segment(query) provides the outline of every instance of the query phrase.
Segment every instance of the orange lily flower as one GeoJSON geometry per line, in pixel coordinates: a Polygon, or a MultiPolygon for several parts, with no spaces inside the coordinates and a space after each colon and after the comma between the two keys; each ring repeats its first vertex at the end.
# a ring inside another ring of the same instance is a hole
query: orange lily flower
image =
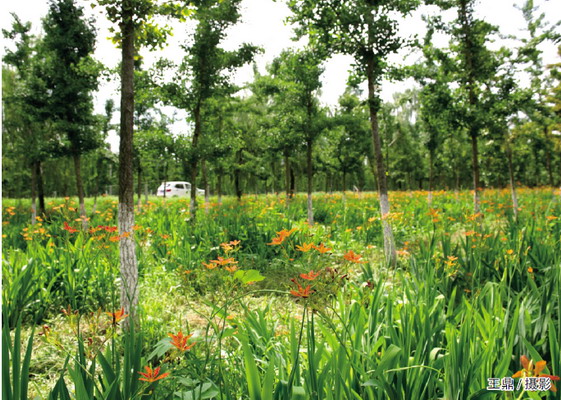
{"type": "Polygon", "coordinates": [[[240,240],[232,240],[234,241],[230,241],[229,244],[229,245],[234,246],[236,246],[240,244],[240,240]]]}
{"type": "Polygon", "coordinates": [[[311,280],[315,280],[320,274],[319,272],[315,272],[312,270],[307,274],[303,274],[305,273],[300,274],[300,276],[302,279],[311,280]]]}
{"type": "Polygon", "coordinates": [[[297,284],[298,290],[290,290],[290,292],[293,296],[297,297],[308,298],[313,292],[313,290],[311,290],[311,286],[309,285],[304,289],[300,284],[295,282],[297,284]]]}
{"type": "Polygon", "coordinates": [[[225,266],[224,269],[232,273],[234,272],[239,268],[235,265],[231,265],[233,266],[225,266]]]}
{"type": "Polygon", "coordinates": [[[69,232],[70,233],[74,233],[78,232],[78,230],[74,228],[72,228],[65,220],[64,224],[63,229],[69,232]]]}
{"type": "Polygon", "coordinates": [[[214,263],[221,266],[229,264],[237,264],[237,261],[234,260],[234,258],[230,258],[224,259],[224,258],[219,256],[218,258],[217,256],[217,260],[212,260],[211,263],[214,263]]]}
{"type": "Polygon", "coordinates": [[[209,269],[213,269],[217,267],[219,265],[213,261],[209,262],[211,263],[204,263],[204,262],[202,263],[205,267],[209,269]]]}
{"type": "Polygon", "coordinates": [[[112,319],[112,325],[116,325],[122,320],[128,316],[129,315],[124,313],[124,308],[122,308],[118,311],[114,312],[106,312],[106,314],[110,316],[112,319]]]}
{"type": "Polygon", "coordinates": [[[142,373],[144,372],[139,372],[143,377],[139,378],[139,380],[144,381],[151,383],[164,378],[168,376],[169,372],[164,373],[160,375],[159,376],[160,371],[160,367],[156,367],[156,368],[152,370],[149,366],[145,366],[146,373],[142,373]]]}
{"type": "Polygon", "coordinates": [[[296,249],[299,251],[303,252],[307,252],[311,250],[312,249],[314,245],[311,243],[305,243],[301,245],[303,246],[296,245],[296,249]]]}
{"type": "Polygon", "coordinates": [[[182,351],[186,351],[191,349],[195,344],[195,342],[191,343],[192,344],[187,344],[187,340],[193,336],[191,334],[186,336],[185,337],[181,331],[180,331],[176,334],[178,335],[169,334],[167,335],[171,337],[171,344],[179,350],[182,351]]]}
{"type": "Polygon", "coordinates": [[[361,255],[355,253],[351,250],[345,254],[344,257],[345,259],[354,263],[363,263],[363,261],[360,261],[362,257],[361,255]]]}
{"type": "MultiPolygon", "coordinates": [[[[547,362],[543,360],[536,362],[535,367],[533,361],[534,360],[529,360],[525,355],[521,355],[520,359],[523,369],[518,371],[512,376],[513,378],[534,377],[545,377],[550,379],[553,381],[560,380],[560,377],[541,373],[546,366],[547,362]]],[[[552,383],[551,391],[556,392],[557,390],[554,384],[552,383]]]]}
{"type": "Polygon", "coordinates": [[[328,248],[322,243],[321,242],[319,246],[315,246],[315,245],[312,247],[320,253],[323,254],[328,252],[332,250],[331,248],[328,248]]]}

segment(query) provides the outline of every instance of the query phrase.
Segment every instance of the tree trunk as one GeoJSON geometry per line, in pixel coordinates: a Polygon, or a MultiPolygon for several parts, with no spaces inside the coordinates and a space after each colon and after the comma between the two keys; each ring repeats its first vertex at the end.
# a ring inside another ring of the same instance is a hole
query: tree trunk
{"type": "Polygon", "coordinates": [[[434,155],[434,151],[430,149],[429,154],[429,178],[428,199],[428,206],[431,207],[432,205],[433,195],[432,190],[433,192],[433,173],[434,155]]]}
{"type": "Polygon", "coordinates": [[[209,201],[209,189],[208,178],[207,173],[206,160],[203,159],[201,163],[203,177],[204,195],[205,213],[208,214],[210,210],[209,209],[210,202],[209,201]]]}
{"type": "Polygon", "coordinates": [[[221,169],[219,171],[218,169],[217,186],[218,204],[222,205],[222,185],[223,173],[221,169]]]}
{"type": "Polygon", "coordinates": [[[295,194],[296,190],[296,179],[295,175],[294,170],[293,168],[290,168],[290,198],[293,198],[295,194]]]}
{"type": "Polygon", "coordinates": [[[554,182],[551,159],[551,153],[549,148],[550,143],[549,136],[549,131],[547,126],[545,126],[544,129],[544,133],[546,144],[545,148],[546,156],[546,168],[548,172],[549,184],[552,187],[554,187],[554,182]]]}
{"type": "Polygon", "coordinates": [[[195,125],[192,143],[191,175],[191,179],[190,206],[190,221],[194,224],[196,220],[197,203],[196,196],[196,188],[198,160],[198,143],[201,133],[202,126],[201,113],[201,102],[200,99],[194,109],[193,116],[194,114],[195,125]]]}
{"type": "Polygon", "coordinates": [[[287,203],[290,198],[290,168],[288,154],[286,151],[284,155],[285,167],[285,181],[286,197],[287,203]]]}
{"type": "Polygon", "coordinates": [[[139,166],[137,170],[137,204],[138,212],[140,212],[142,207],[141,199],[142,197],[142,169],[140,165],[139,166]]]}
{"type": "Polygon", "coordinates": [[[367,67],[368,89],[368,98],[369,110],[376,167],[376,175],[378,184],[379,200],[381,212],[383,229],[384,250],[387,262],[394,267],[397,261],[397,257],[392,229],[387,218],[390,212],[390,205],[388,195],[387,184],[380,137],[379,132],[378,117],[379,101],[375,88],[374,65],[374,56],[370,54],[367,67]]]}
{"type": "Polygon", "coordinates": [[[235,191],[238,202],[242,201],[241,200],[242,195],[241,182],[241,169],[242,155],[241,150],[238,150],[237,154],[236,155],[236,165],[235,169],[234,178],[235,191]]]}
{"type": "Polygon", "coordinates": [[[75,171],[76,182],[77,192],[79,200],[80,217],[82,221],[82,229],[86,232],[88,225],[84,200],[84,195],[83,184],[81,174],[81,157],[79,153],[73,153],[73,159],[75,171]]]}
{"type": "Polygon", "coordinates": [[[35,163],[34,162],[31,166],[31,225],[35,225],[36,223],[37,211],[36,202],[36,198],[37,176],[37,171],[35,163]]]}
{"type": "Polygon", "coordinates": [[[477,134],[472,133],[471,137],[472,147],[472,167],[473,177],[474,199],[474,213],[480,213],[480,198],[479,194],[480,182],[479,168],[478,159],[478,155],[477,134]]]}
{"type": "Polygon", "coordinates": [[[44,215],[45,213],[45,201],[44,188],[42,174],[42,166],[41,161],[37,161],[36,164],[37,189],[37,193],[39,208],[38,210],[40,215],[44,215]]]}
{"type": "Polygon", "coordinates": [[[121,95],[120,141],[119,154],[119,202],[118,219],[120,238],[121,305],[129,316],[125,321],[125,328],[129,325],[129,321],[136,321],[136,309],[138,301],[138,270],[136,258],[133,225],[134,227],[134,185],[133,158],[134,76],[134,4],[133,0],[123,0],[121,12],[122,12],[121,30],[122,40],[121,95]]]}
{"type": "Polygon", "coordinates": [[[312,157],[312,140],[308,138],[307,143],[307,217],[308,223],[311,227],[313,224],[313,204],[312,200],[313,180],[312,157]]]}
{"type": "Polygon", "coordinates": [[[508,167],[509,169],[509,176],[511,191],[512,200],[513,212],[515,219],[518,219],[518,202],[516,190],[516,187],[512,162],[512,150],[509,145],[507,148],[508,167]]]}

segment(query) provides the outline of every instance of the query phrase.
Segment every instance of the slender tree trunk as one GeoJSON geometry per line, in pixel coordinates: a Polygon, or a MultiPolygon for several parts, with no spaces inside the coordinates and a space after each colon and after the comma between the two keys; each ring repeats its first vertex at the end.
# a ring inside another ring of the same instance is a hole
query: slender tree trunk
{"type": "Polygon", "coordinates": [[[142,204],[141,200],[142,196],[142,168],[139,164],[139,166],[137,170],[137,204],[138,212],[140,212],[142,208],[142,204]]]}
{"type": "Polygon", "coordinates": [[[312,226],[314,222],[313,213],[313,203],[312,199],[313,181],[312,155],[312,140],[308,138],[307,143],[307,216],[308,224],[312,226]]]}
{"type": "Polygon", "coordinates": [[[44,188],[42,174],[42,165],[41,161],[37,161],[36,164],[37,184],[37,188],[38,206],[39,204],[38,210],[40,215],[44,215],[45,213],[45,201],[44,188]]]}
{"type": "Polygon", "coordinates": [[[206,160],[203,159],[201,163],[203,183],[204,189],[204,198],[205,210],[205,214],[208,214],[210,210],[209,209],[209,188],[206,163],[206,160]]]}
{"type": "Polygon", "coordinates": [[[429,152],[429,178],[428,199],[428,204],[430,208],[432,206],[433,194],[433,173],[434,155],[434,151],[431,149],[429,152]]]}
{"type": "Polygon", "coordinates": [[[480,176],[478,158],[478,153],[477,134],[471,134],[472,154],[472,169],[473,177],[474,199],[474,213],[480,213],[480,197],[479,193],[480,187],[480,176]]]}
{"type": "Polygon", "coordinates": [[[134,185],[133,156],[134,76],[134,2],[130,0],[123,0],[121,12],[122,16],[121,28],[122,42],[121,89],[121,108],[119,160],[119,202],[118,219],[120,238],[121,305],[129,316],[125,321],[125,328],[129,325],[129,321],[136,321],[136,309],[138,301],[138,272],[133,229],[134,223],[134,185]]]}
{"type": "Polygon", "coordinates": [[[234,180],[236,196],[238,200],[238,202],[241,201],[242,194],[241,183],[241,176],[240,178],[241,170],[240,166],[241,168],[242,157],[241,150],[238,150],[236,157],[236,162],[237,164],[235,169],[235,173],[234,180]]]}
{"type": "Polygon", "coordinates": [[[222,187],[223,173],[222,169],[219,169],[218,171],[217,184],[218,204],[222,205],[222,187]]]}
{"type": "Polygon", "coordinates": [[[196,194],[196,188],[198,160],[198,143],[201,133],[202,126],[201,113],[201,101],[199,100],[194,110],[193,116],[194,114],[195,125],[192,143],[191,175],[191,179],[190,206],[190,221],[194,224],[196,220],[197,203],[196,194]]]}
{"type": "Polygon", "coordinates": [[[148,202],[148,187],[147,183],[144,183],[144,191],[145,199],[144,203],[147,204],[148,202]]]}
{"type": "Polygon", "coordinates": [[[544,128],[544,133],[546,144],[545,149],[546,163],[546,167],[548,172],[549,184],[552,188],[555,185],[554,181],[552,167],[551,158],[551,154],[549,146],[550,144],[549,135],[549,131],[546,125],[544,128]]]}
{"type": "Polygon", "coordinates": [[[88,227],[88,223],[87,219],[85,206],[83,184],[81,174],[81,157],[79,153],[74,153],[73,155],[74,169],[75,167],[76,184],[79,201],[79,205],[80,215],[82,222],[82,229],[85,231],[88,227]]]}
{"type": "Polygon", "coordinates": [[[271,180],[272,186],[272,193],[275,194],[276,192],[276,167],[274,159],[272,162],[271,160],[271,170],[272,182],[271,180]]]}
{"type": "Polygon", "coordinates": [[[290,198],[293,198],[295,194],[296,190],[296,177],[293,168],[290,168],[290,198]]]}
{"type": "Polygon", "coordinates": [[[512,200],[513,212],[515,219],[518,219],[518,202],[516,190],[516,186],[514,176],[513,166],[512,159],[512,149],[508,145],[507,152],[508,164],[509,172],[509,176],[511,192],[512,200]]]}
{"type": "Polygon", "coordinates": [[[285,179],[286,197],[287,203],[290,198],[290,169],[288,153],[286,151],[284,155],[285,167],[285,179]]]}
{"type": "Polygon", "coordinates": [[[384,249],[387,262],[394,267],[397,261],[397,257],[392,229],[387,218],[390,212],[390,206],[387,187],[386,174],[383,158],[379,129],[378,118],[379,101],[375,88],[374,65],[373,54],[369,58],[367,67],[368,89],[368,100],[374,152],[376,164],[376,174],[378,185],[379,198],[382,220],[383,229],[384,249]]]}
{"type": "Polygon", "coordinates": [[[36,191],[37,183],[37,171],[35,163],[34,162],[31,166],[31,225],[35,225],[36,223],[37,212],[36,201],[36,195],[37,189],[36,191]]]}

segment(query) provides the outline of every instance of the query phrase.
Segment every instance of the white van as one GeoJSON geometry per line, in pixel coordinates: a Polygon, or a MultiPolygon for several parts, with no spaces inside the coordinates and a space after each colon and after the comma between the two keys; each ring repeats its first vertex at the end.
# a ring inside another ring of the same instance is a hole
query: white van
{"type": "MultiPolygon", "coordinates": [[[[189,182],[179,181],[170,181],[161,184],[157,190],[157,196],[163,197],[165,192],[165,197],[190,197],[191,185],[189,182]]],[[[204,195],[204,190],[198,188],[196,189],[197,195],[204,195]]]]}

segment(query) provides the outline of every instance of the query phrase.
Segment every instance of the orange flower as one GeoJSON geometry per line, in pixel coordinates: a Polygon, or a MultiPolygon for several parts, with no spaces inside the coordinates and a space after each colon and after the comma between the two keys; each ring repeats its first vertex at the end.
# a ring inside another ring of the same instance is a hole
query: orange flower
{"type": "Polygon", "coordinates": [[[144,377],[139,378],[139,380],[144,381],[151,383],[164,378],[168,376],[170,374],[167,372],[160,375],[159,376],[160,371],[160,367],[156,367],[153,371],[149,366],[145,366],[146,373],[140,372],[139,373],[144,377]]]}
{"type": "Polygon", "coordinates": [[[108,239],[112,242],[118,242],[120,240],[120,236],[113,236],[108,239]]]}
{"type": "Polygon", "coordinates": [[[225,266],[224,269],[232,273],[234,272],[239,268],[235,265],[231,265],[233,266],[225,266]]]}
{"type": "Polygon", "coordinates": [[[116,325],[117,324],[122,320],[128,316],[129,315],[124,313],[124,308],[122,307],[119,311],[113,312],[106,312],[106,314],[110,316],[112,319],[112,325],[116,325]]]}
{"type": "Polygon", "coordinates": [[[171,337],[171,344],[179,350],[182,351],[186,351],[191,349],[195,344],[195,342],[191,343],[192,344],[187,344],[187,340],[191,338],[192,336],[191,334],[186,336],[185,337],[181,331],[180,331],[176,334],[178,335],[169,334],[167,335],[171,337]]]}
{"type": "Polygon", "coordinates": [[[361,261],[362,256],[353,252],[351,249],[350,251],[345,254],[344,257],[345,259],[354,263],[364,263],[361,261]]]}
{"type": "Polygon", "coordinates": [[[219,256],[218,258],[217,256],[217,260],[212,260],[211,263],[214,263],[221,266],[229,264],[237,264],[237,261],[234,260],[234,258],[230,258],[224,259],[224,258],[219,256]]]}
{"type": "Polygon", "coordinates": [[[318,246],[313,245],[313,248],[319,252],[319,253],[323,254],[328,252],[332,250],[333,249],[325,247],[323,243],[319,243],[321,244],[318,246]]]}
{"type": "Polygon", "coordinates": [[[279,245],[283,243],[286,238],[290,236],[293,232],[297,230],[296,228],[291,228],[293,229],[289,230],[284,229],[278,232],[277,233],[277,237],[273,238],[271,243],[268,243],[268,245],[279,245]]]}
{"type": "Polygon", "coordinates": [[[305,243],[301,245],[303,246],[296,245],[296,249],[299,251],[303,252],[307,252],[311,250],[312,249],[314,245],[311,243],[305,243]]]}
{"type": "Polygon", "coordinates": [[[307,274],[300,274],[300,276],[302,279],[311,280],[315,280],[320,274],[319,272],[315,272],[312,270],[307,274]]]}
{"type": "Polygon", "coordinates": [[[74,233],[78,232],[78,230],[74,228],[72,228],[65,220],[64,224],[63,229],[69,232],[70,233],[74,233]]]}
{"type": "Polygon", "coordinates": [[[213,261],[212,261],[209,263],[208,264],[203,262],[203,265],[207,268],[209,269],[213,269],[217,267],[219,265],[213,261]]]}
{"type": "Polygon", "coordinates": [[[282,244],[285,238],[283,237],[278,236],[273,238],[271,243],[267,243],[267,245],[278,245],[282,244]]]}
{"type": "Polygon", "coordinates": [[[229,244],[229,245],[234,246],[236,246],[240,244],[240,240],[232,240],[234,241],[230,241],[229,244]]]}
{"type": "MultiPolygon", "coordinates": [[[[555,376],[541,373],[546,366],[546,361],[541,360],[541,361],[536,362],[535,367],[533,361],[534,360],[529,360],[525,355],[521,355],[520,359],[523,369],[518,371],[512,376],[513,378],[536,377],[543,377],[548,378],[554,381],[560,380],[559,376],[555,376]]],[[[552,383],[551,391],[557,392],[557,390],[554,384],[552,383]]]]}
{"type": "Polygon", "coordinates": [[[290,292],[293,296],[297,297],[308,298],[313,292],[313,290],[311,290],[311,286],[309,285],[304,289],[301,285],[295,282],[297,284],[298,290],[290,290],[290,292]]]}
{"type": "Polygon", "coordinates": [[[226,253],[234,249],[233,248],[229,243],[221,243],[220,245],[222,248],[226,253]]]}
{"type": "Polygon", "coordinates": [[[514,250],[510,249],[509,249],[506,251],[507,255],[512,255],[514,252],[514,250]]]}

